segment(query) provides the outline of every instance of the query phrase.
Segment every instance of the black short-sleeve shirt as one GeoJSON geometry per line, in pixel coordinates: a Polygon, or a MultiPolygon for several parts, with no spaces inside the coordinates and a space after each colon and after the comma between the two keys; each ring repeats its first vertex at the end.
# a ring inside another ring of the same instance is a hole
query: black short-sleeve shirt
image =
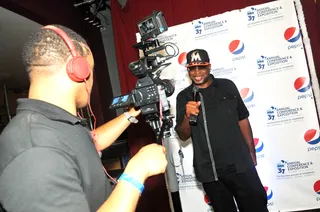
{"type": "MultiPolygon", "coordinates": [[[[211,75],[213,82],[207,88],[198,90],[203,95],[204,105],[199,106],[204,107],[206,118],[210,143],[214,159],[216,169],[224,168],[230,165],[235,165],[238,172],[244,172],[248,168],[253,166],[252,160],[250,156],[249,151],[240,129],[239,125],[239,121],[249,117],[249,113],[235,85],[231,80],[215,78],[211,75]]],[[[200,182],[209,182],[214,180],[213,170],[207,141],[205,133],[204,120],[201,107],[200,112],[197,118],[197,124],[191,126],[191,137],[193,142],[194,158],[193,162],[196,176],[200,182]]],[[[193,101],[192,90],[193,85],[190,85],[177,95],[176,127],[180,125],[184,118],[185,112],[185,107],[188,101],[193,101]]]]}
{"type": "Polygon", "coordinates": [[[9,123],[0,136],[0,202],[7,211],[23,211],[28,212],[47,211],[74,211],[81,212],[96,211],[105,201],[111,192],[112,188],[104,172],[99,155],[96,150],[89,130],[86,125],[86,122],[58,107],[42,101],[29,99],[19,99],[18,102],[17,114],[9,123]]]}

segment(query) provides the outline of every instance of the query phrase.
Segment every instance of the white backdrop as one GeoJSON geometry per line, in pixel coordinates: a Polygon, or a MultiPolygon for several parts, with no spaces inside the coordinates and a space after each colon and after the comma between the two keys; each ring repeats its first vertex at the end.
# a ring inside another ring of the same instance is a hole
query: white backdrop
{"type": "MultiPolygon", "coordinates": [[[[295,211],[305,209],[320,208],[320,144],[319,125],[303,43],[299,25],[293,0],[282,0],[254,6],[192,21],[178,26],[170,27],[168,31],[159,36],[159,41],[172,42],[179,46],[180,56],[171,60],[172,64],[162,72],[162,78],[172,79],[175,83],[175,93],[169,98],[171,105],[171,112],[175,114],[176,97],[179,92],[190,84],[189,78],[185,66],[187,52],[195,48],[202,48],[208,51],[211,60],[212,68],[211,72],[217,78],[227,78],[233,80],[237,86],[245,103],[250,111],[250,121],[252,126],[258,161],[257,169],[268,196],[268,207],[270,211],[295,211]]],[[[172,155],[177,174],[182,207],[184,212],[204,211],[212,211],[209,201],[205,195],[200,184],[195,178],[193,167],[193,149],[191,141],[181,142],[172,128],[169,151],[172,155]],[[185,156],[182,161],[178,153],[180,148],[185,156]]]]}

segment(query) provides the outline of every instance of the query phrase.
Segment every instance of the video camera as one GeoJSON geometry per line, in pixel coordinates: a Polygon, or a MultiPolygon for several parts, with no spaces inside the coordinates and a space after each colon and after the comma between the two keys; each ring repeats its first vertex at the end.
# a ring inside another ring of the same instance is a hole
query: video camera
{"type": "Polygon", "coordinates": [[[175,89],[174,84],[169,79],[160,79],[160,75],[163,69],[170,65],[172,63],[166,63],[166,61],[178,55],[179,51],[178,47],[172,43],[167,43],[161,44],[157,38],[158,35],[168,30],[168,28],[162,12],[154,11],[153,13],[140,21],[137,24],[142,41],[132,46],[135,48],[143,51],[143,55],[140,59],[129,64],[129,68],[133,75],[137,77],[136,87],[129,94],[115,97],[109,107],[112,109],[127,107],[131,105],[140,108],[141,112],[158,137],[158,142],[162,141],[162,137],[166,137],[170,136],[170,128],[173,126],[172,121],[173,116],[170,112],[170,104],[167,98],[173,94],[175,89]],[[167,55],[160,54],[157,52],[164,50],[167,55]],[[174,51],[170,54],[170,48],[174,51]]]}

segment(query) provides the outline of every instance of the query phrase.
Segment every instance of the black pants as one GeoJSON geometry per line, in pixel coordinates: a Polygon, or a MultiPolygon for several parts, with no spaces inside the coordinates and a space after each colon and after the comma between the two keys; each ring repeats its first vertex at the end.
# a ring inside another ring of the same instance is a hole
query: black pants
{"type": "Polygon", "coordinates": [[[267,205],[267,195],[265,190],[262,184],[255,168],[250,169],[243,173],[237,174],[234,166],[230,166],[223,169],[217,170],[219,180],[214,182],[203,183],[203,187],[211,202],[214,212],[237,212],[236,205],[234,199],[236,200],[237,205],[240,212],[268,212],[267,205]]]}

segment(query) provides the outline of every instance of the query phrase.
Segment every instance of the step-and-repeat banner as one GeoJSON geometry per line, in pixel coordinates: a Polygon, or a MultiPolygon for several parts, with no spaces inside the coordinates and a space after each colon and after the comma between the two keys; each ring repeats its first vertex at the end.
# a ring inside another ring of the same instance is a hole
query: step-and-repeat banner
{"type": "MultiPolygon", "coordinates": [[[[171,112],[175,115],[176,95],[191,83],[186,68],[186,53],[192,49],[199,48],[207,50],[211,60],[212,68],[211,73],[218,78],[227,78],[234,81],[250,113],[249,119],[253,130],[254,140],[258,162],[257,169],[268,196],[268,207],[270,211],[295,211],[305,209],[320,208],[320,147],[319,126],[302,38],[293,0],[282,0],[245,8],[210,17],[203,18],[169,28],[169,30],[158,37],[160,41],[175,43],[179,48],[180,52],[179,56],[171,60],[172,64],[163,71],[161,78],[172,79],[175,83],[175,93],[169,98],[171,105],[171,112]]],[[[169,139],[169,152],[173,159],[169,161],[175,166],[177,175],[182,206],[184,212],[207,211],[213,211],[209,200],[203,191],[201,183],[196,180],[193,168],[193,149],[191,140],[181,142],[172,127],[172,135],[169,139]],[[184,159],[178,154],[179,150],[183,151],[184,159]]]]}

